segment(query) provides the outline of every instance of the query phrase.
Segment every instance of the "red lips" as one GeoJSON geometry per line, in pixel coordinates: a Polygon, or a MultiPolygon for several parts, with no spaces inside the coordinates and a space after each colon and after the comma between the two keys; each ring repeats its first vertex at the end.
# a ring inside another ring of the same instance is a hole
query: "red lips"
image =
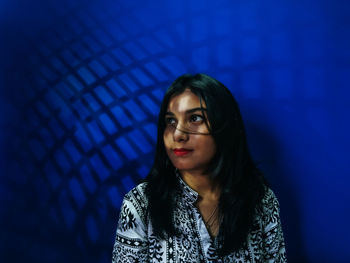
{"type": "Polygon", "coordinates": [[[175,148],[173,151],[176,156],[183,156],[193,151],[193,150],[182,148],[175,148]]]}

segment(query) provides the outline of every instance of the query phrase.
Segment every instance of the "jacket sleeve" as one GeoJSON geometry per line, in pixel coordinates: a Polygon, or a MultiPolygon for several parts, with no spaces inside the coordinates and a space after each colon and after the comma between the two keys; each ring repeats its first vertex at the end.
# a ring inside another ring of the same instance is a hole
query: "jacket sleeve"
{"type": "Polygon", "coordinates": [[[269,188],[263,200],[263,208],[264,212],[263,219],[263,226],[264,248],[264,262],[287,262],[285,246],[281,223],[280,218],[280,214],[279,203],[275,195],[269,188]]]}
{"type": "Polygon", "coordinates": [[[132,199],[124,198],[120,213],[119,218],[116,234],[116,237],[113,249],[112,258],[112,263],[125,263],[144,262],[148,262],[148,252],[147,235],[145,223],[141,218],[145,218],[140,214],[140,210],[137,210],[132,199]]]}

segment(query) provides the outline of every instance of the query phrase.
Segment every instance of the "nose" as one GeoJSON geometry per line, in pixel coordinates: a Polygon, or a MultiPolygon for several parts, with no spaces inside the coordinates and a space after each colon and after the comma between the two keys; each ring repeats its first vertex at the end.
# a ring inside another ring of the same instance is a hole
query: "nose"
{"type": "Polygon", "coordinates": [[[189,136],[188,132],[184,131],[181,127],[181,125],[179,128],[179,123],[175,128],[173,133],[173,137],[174,141],[187,141],[189,137],[189,136]]]}

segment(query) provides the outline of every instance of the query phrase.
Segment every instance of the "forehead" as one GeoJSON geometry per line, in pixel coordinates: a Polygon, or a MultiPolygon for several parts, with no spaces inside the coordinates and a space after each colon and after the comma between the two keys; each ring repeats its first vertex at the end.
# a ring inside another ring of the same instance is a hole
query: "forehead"
{"type": "Polygon", "coordinates": [[[204,101],[200,101],[199,97],[195,94],[189,89],[186,89],[185,91],[179,94],[172,96],[169,101],[168,105],[167,110],[173,112],[180,112],[178,113],[184,112],[190,109],[196,108],[200,108],[202,102],[202,106],[204,109],[206,105],[204,101]]]}

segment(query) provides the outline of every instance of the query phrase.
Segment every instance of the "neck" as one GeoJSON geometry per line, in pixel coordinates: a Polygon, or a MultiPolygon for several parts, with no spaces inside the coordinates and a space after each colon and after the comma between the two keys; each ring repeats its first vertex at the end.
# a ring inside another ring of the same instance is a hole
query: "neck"
{"type": "Polygon", "coordinates": [[[194,172],[180,171],[182,178],[192,189],[198,193],[201,198],[205,199],[218,200],[220,195],[220,192],[218,187],[210,180],[209,175],[203,175],[202,173],[198,172],[194,172]]]}

